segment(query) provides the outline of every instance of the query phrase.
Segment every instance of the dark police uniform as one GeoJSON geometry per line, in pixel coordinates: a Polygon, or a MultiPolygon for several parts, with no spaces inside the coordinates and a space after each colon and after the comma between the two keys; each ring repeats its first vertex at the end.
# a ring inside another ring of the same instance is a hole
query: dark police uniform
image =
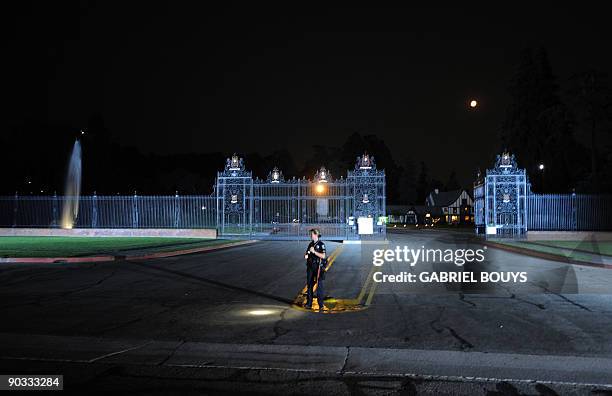
{"type": "Polygon", "coordinates": [[[317,301],[320,309],[323,307],[324,294],[323,283],[326,261],[326,259],[322,259],[309,252],[310,248],[314,247],[315,251],[319,253],[325,253],[326,249],[325,245],[320,239],[316,242],[311,241],[307,248],[306,253],[308,256],[306,264],[307,268],[307,301],[306,306],[311,308],[313,297],[313,289],[315,284],[317,284],[317,301]]]}

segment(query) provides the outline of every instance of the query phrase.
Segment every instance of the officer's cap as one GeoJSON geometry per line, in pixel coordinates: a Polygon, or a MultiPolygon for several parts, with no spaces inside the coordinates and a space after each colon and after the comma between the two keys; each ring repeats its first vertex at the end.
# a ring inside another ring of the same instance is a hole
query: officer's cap
{"type": "Polygon", "coordinates": [[[309,230],[309,234],[313,234],[313,233],[320,237],[321,235],[321,233],[319,229],[318,228],[314,228],[309,230]]]}

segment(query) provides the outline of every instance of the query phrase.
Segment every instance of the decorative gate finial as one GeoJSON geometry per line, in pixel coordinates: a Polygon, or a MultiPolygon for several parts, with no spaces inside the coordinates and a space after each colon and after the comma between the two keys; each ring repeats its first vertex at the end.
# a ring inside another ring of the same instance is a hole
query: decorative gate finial
{"type": "Polygon", "coordinates": [[[317,182],[324,183],[328,182],[328,180],[332,177],[323,165],[315,175],[315,179],[317,182]]]}
{"type": "Polygon", "coordinates": [[[284,178],[282,172],[275,166],[268,176],[268,182],[273,183],[279,183],[284,180],[284,178]]]}
{"type": "Polygon", "coordinates": [[[356,170],[365,170],[376,169],[375,161],[373,156],[368,155],[365,151],[363,155],[357,157],[357,159],[355,167],[356,170]]]}
{"type": "Polygon", "coordinates": [[[226,170],[234,171],[243,170],[244,170],[244,166],[243,159],[238,157],[238,156],[235,152],[230,159],[229,157],[226,161],[226,170]]]}
{"type": "Polygon", "coordinates": [[[250,172],[246,171],[244,163],[243,158],[239,157],[235,152],[230,158],[226,158],[226,162],[225,167],[223,174],[227,177],[235,177],[250,176],[250,172]]]}
{"type": "Polygon", "coordinates": [[[515,156],[507,151],[504,151],[502,154],[497,156],[496,167],[501,168],[515,168],[517,164],[516,163],[515,156]]]}

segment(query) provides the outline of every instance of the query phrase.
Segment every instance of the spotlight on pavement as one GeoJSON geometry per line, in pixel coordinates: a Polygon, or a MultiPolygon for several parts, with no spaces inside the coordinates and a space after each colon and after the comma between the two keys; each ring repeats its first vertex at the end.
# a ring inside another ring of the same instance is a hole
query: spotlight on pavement
{"type": "Polygon", "coordinates": [[[268,309],[255,309],[247,312],[247,314],[254,316],[264,316],[271,315],[276,313],[276,311],[268,309]]]}

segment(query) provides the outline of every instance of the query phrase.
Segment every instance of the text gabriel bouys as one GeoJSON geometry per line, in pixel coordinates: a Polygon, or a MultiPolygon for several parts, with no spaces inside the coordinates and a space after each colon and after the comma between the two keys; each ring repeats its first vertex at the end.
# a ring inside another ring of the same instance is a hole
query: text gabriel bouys
{"type": "Polygon", "coordinates": [[[372,279],[376,282],[418,282],[429,283],[433,282],[448,283],[473,283],[480,282],[484,283],[491,282],[516,282],[523,283],[527,281],[527,272],[483,272],[476,274],[472,272],[423,272],[416,274],[407,272],[403,272],[396,274],[384,274],[381,272],[375,272],[372,279]]]}

